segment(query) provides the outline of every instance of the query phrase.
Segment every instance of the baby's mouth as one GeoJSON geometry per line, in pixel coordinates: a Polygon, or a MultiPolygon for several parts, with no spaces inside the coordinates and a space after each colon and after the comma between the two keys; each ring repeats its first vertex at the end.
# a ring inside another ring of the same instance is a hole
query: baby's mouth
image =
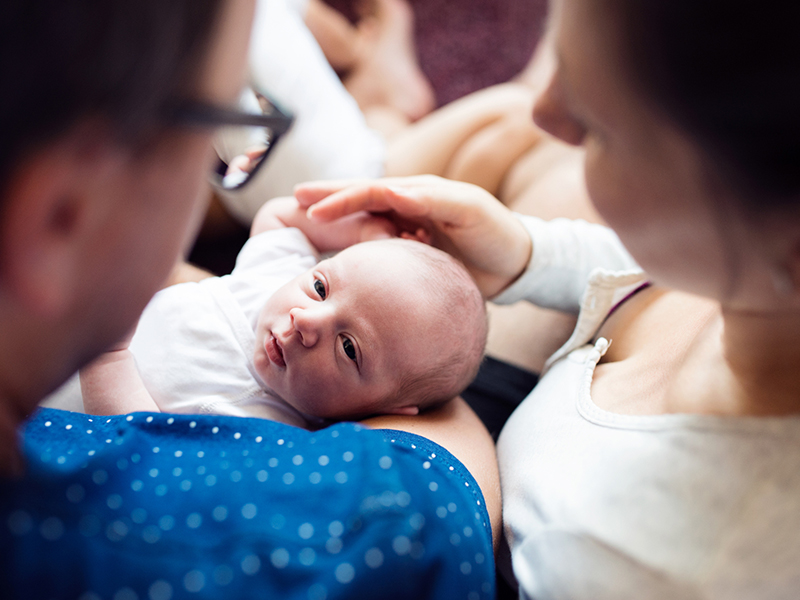
{"type": "Polygon", "coordinates": [[[265,350],[268,357],[275,365],[282,368],[286,368],[286,364],[283,353],[283,350],[274,335],[270,333],[265,343],[265,350]]]}

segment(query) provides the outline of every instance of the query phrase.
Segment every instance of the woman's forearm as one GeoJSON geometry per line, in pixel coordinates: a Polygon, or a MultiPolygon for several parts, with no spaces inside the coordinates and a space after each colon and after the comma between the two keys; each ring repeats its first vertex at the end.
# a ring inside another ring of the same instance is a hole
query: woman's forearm
{"type": "Polygon", "coordinates": [[[527,229],[532,240],[532,256],[527,268],[515,282],[491,300],[499,304],[509,304],[525,299],[541,307],[577,314],[591,274],[598,269],[613,271],[635,271],[641,269],[624,247],[614,232],[607,227],[579,220],[557,219],[546,221],[534,217],[521,215],[520,219],[527,229]]]}

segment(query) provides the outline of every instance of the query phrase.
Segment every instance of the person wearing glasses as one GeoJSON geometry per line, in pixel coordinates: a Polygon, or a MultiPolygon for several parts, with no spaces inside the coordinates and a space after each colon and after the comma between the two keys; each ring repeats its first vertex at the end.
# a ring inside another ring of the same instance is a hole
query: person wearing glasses
{"type": "Polygon", "coordinates": [[[385,598],[491,598],[495,592],[491,534],[498,532],[499,493],[492,440],[463,402],[454,401],[426,416],[382,416],[362,423],[343,423],[314,432],[262,419],[152,413],[102,417],[37,407],[37,403],[70,375],[124,337],[191,241],[206,205],[209,172],[219,173],[211,142],[219,125],[271,126],[230,111],[240,97],[254,6],[248,0],[106,0],[6,0],[0,4],[0,63],[9,83],[0,96],[0,509],[0,594],[5,598],[143,599],[245,597],[306,598],[380,597],[385,598]]]}

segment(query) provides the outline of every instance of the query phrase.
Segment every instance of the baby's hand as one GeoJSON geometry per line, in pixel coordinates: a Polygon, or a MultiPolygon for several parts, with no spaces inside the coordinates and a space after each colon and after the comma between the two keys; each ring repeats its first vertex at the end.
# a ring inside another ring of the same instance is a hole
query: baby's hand
{"type": "Polygon", "coordinates": [[[428,245],[432,245],[432,237],[428,231],[422,228],[418,228],[415,232],[401,232],[399,237],[410,240],[421,242],[428,245]]]}
{"type": "MultiPolygon", "coordinates": [[[[357,215],[356,223],[349,225],[355,228],[353,234],[358,236],[358,241],[354,243],[386,239],[397,237],[397,228],[387,219],[375,216],[365,212],[363,215],[357,215]]],[[[334,222],[328,225],[336,226],[339,222],[334,222]]],[[[346,226],[343,222],[341,226],[346,226]]]]}

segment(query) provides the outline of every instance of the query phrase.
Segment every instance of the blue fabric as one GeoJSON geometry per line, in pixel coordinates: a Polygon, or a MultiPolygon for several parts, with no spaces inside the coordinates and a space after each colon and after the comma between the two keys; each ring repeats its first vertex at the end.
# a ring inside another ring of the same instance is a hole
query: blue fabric
{"type": "Polygon", "coordinates": [[[425,598],[474,600],[493,598],[495,590],[490,524],[479,487],[464,466],[444,449],[420,436],[389,430],[370,430],[347,422],[314,432],[260,419],[139,413],[107,418],[42,408],[23,428],[24,451],[28,465],[24,479],[0,481],[0,595],[4,598],[79,598],[83,600],[169,600],[179,598],[270,598],[314,600],[345,598],[425,598]]]}

